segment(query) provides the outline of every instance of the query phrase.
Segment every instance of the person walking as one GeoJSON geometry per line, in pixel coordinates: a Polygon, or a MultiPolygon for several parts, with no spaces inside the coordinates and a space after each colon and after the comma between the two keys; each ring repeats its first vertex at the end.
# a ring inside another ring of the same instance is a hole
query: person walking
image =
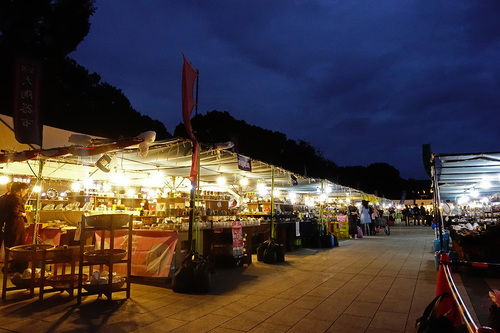
{"type": "Polygon", "coordinates": [[[369,208],[368,201],[364,200],[363,199],[360,209],[360,222],[362,230],[364,235],[368,235],[370,231],[369,226],[371,222],[370,210],[369,208]]]}
{"type": "Polygon", "coordinates": [[[348,207],[348,226],[349,230],[348,231],[350,236],[354,239],[356,238],[358,223],[359,213],[357,208],[355,205],[353,200],[352,199],[348,207]]]}

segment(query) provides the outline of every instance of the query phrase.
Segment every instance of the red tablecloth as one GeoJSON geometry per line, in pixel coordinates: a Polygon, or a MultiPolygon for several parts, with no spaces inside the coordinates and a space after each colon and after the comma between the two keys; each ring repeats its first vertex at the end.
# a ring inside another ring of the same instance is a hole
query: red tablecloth
{"type": "MultiPolygon", "coordinates": [[[[131,275],[135,276],[156,277],[168,277],[175,248],[179,237],[177,231],[163,230],[133,230],[132,237],[132,252],[131,257],[132,261],[131,268],[131,275]]],[[[119,230],[115,232],[115,248],[127,249],[127,245],[128,239],[127,230],[119,230]]],[[[126,265],[121,264],[113,267],[114,271],[120,274],[126,273],[126,265]]],[[[99,249],[100,246],[102,232],[96,230],[96,244],[99,249]]],[[[105,233],[105,248],[109,248],[109,232],[105,233]]]]}

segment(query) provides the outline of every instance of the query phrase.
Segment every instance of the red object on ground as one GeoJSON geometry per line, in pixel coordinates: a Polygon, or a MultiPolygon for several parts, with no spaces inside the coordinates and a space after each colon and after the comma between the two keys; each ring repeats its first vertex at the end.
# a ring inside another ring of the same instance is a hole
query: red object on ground
{"type": "MultiPolygon", "coordinates": [[[[462,322],[461,316],[458,309],[458,306],[453,298],[447,298],[442,301],[439,306],[436,314],[439,318],[440,315],[445,315],[448,319],[452,320],[455,325],[461,324],[462,322]],[[450,308],[452,310],[450,313],[450,308]]],[[[436,297],[446,292],[453,296],[454,295],[448,282],[445,274],[444,265],[440,264],[438,274],[436,288],[436,297]]],[[[441,262],[449,263],[450,261],[449,257],[447,253],[442,253],[440,259],[441,262]]]]}
{"type": "MultiPolygon", "coordinates": [[[[436,293],[435,295],[436,297],[440,295],[445,292],[447,292],[451,294],[453,294],[447,280],[443,265],[440,265],[439,268],[437,279],[436,289],[436,293]]],[[[442,253],[440,259],[441,262],[445,262],[449,263],[450,262],[448,254],[444,253],[442,253]]]]}

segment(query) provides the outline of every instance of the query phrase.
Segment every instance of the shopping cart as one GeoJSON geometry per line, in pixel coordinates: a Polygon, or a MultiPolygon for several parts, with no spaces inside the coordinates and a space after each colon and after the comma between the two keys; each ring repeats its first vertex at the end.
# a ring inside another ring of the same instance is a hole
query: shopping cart
{"type": "Polygon", "coordinates": [[[386,235],[390,235],[390,228],[388,223],[388,219],[385,217],[377,217],[375,220],[375,225],[376,229],[374,229],[378,232],[380,229],[384,229],[386,235]]]}

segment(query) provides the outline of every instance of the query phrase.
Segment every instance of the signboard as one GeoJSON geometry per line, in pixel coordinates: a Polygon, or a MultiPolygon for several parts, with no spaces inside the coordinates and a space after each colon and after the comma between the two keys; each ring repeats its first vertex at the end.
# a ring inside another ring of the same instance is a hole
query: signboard
{"type": "Polygon", "coordinates": [[[18,142],[28,144],[36,144],[42,147],[42,134],[43,126],[41,120],[41,77],[42,67],[40,62],[23,58],[18,58],[15,63],[14,84],[13,116],[14,124],[15,137],[18,142]]]}
{"type": "Polygon", "coordinates": [[[242,226],[242,222],[240,221],[233,221],[232,224],[232,229],[233,249],[233,256],[243,255],[243,239],[242,226]]]}
{"type": "Polygon", "coordinates": [[[241,170],[248,171],[252,172],[251,161],[250,159],[240,155],[237,155],[238,161],[238,168],[241,170]]]}

